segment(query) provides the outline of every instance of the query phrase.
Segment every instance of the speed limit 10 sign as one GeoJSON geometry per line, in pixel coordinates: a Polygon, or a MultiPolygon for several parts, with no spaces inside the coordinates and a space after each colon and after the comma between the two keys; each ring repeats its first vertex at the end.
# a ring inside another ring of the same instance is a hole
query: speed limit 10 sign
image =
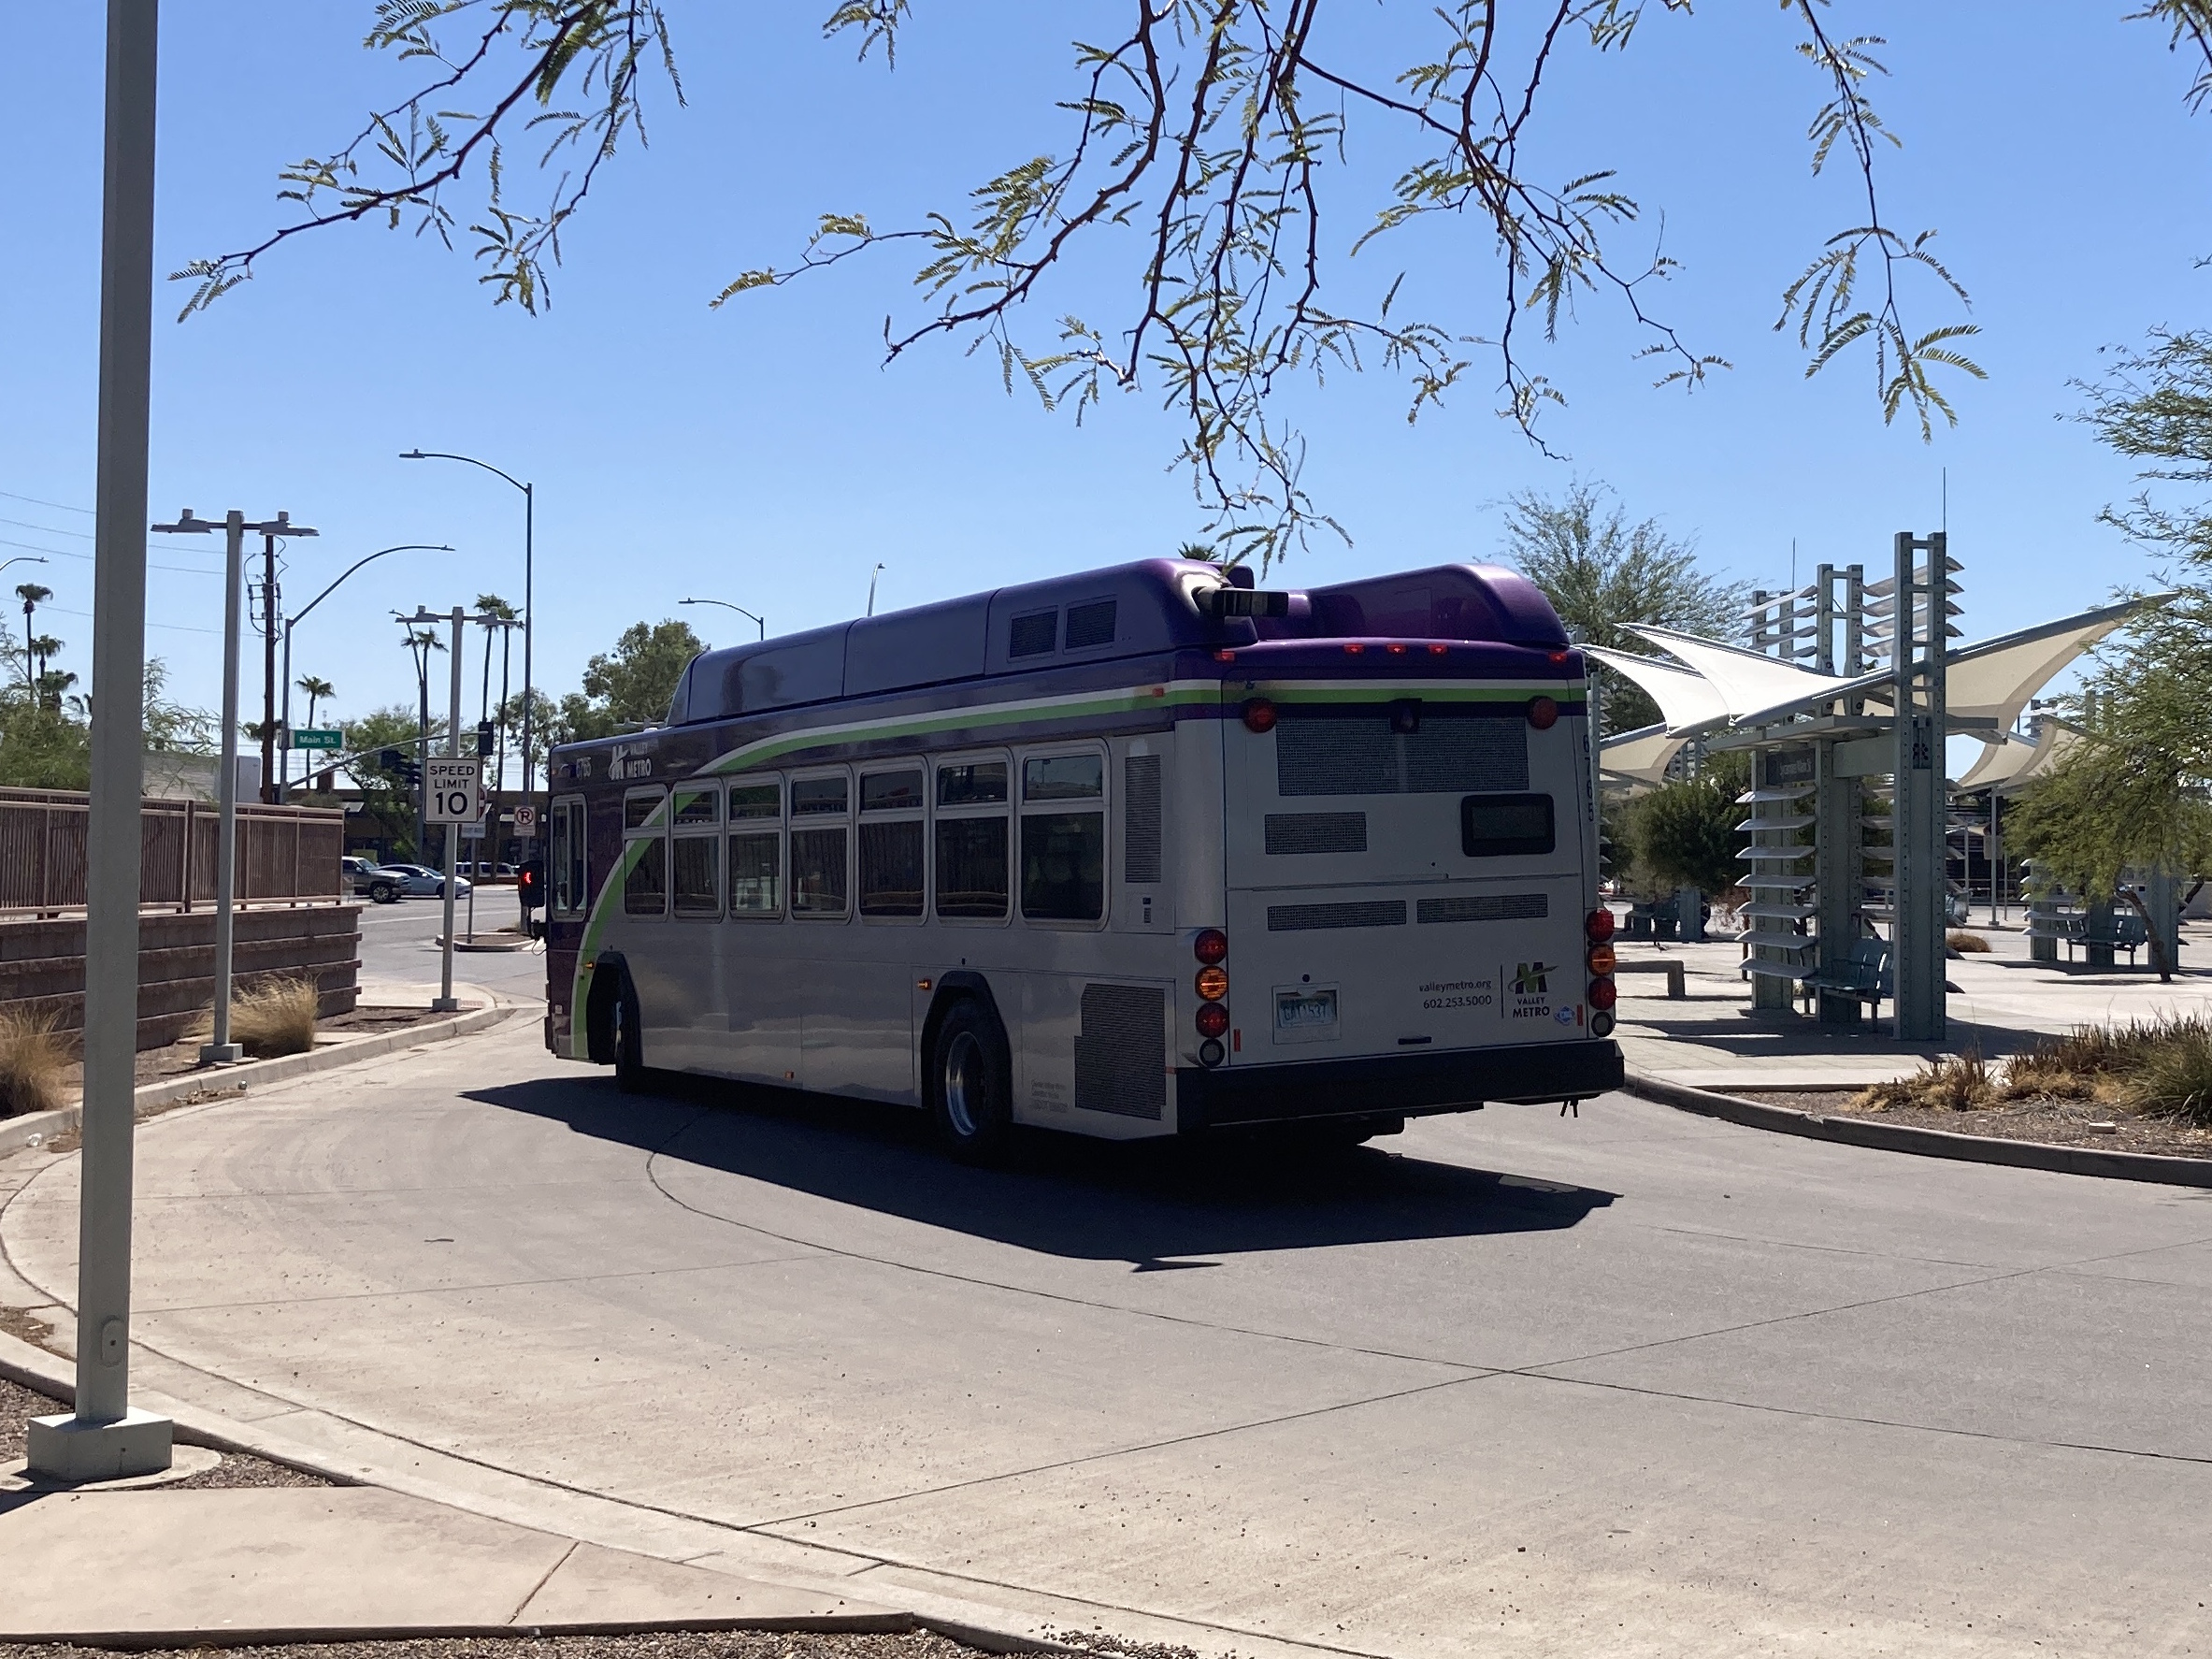
{"type": "Polygon", "coordinates": [[[475,759],[451,758],[429,758],[424,761],[423,777],[425,793],[425,819],[434,823],[470,823],[481,817],[481,763],[475,759]]]}

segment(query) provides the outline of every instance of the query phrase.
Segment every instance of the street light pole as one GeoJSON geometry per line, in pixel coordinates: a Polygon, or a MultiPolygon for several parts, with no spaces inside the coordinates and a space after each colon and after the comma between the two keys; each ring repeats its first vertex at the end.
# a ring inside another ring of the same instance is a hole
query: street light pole
{"type": "MultiPolygon", "coordinates": [[[[530,759],[534,726],[533,665],[534,618],[534,483],[523,482],[488,463],[470,456],[443,452],[424,452],[418,449],[402,453],[401,459],[446,459],[471,465],[503,479],[524,495],[525,511],[525,579],[523,620],[524,635],[523,789],[525,800],[535,801],[530,759]]],[[[535,840],[535,834],[524,837],[525,859],[535,840]]]]}
{"type": "MultiPolygon", "coordinates": [[[[450,758],[461,758],[460,731],[463,693],[463,630],[467,624],[484,622],[487,618],[469,615],[457,604],[445,618],[420,608],[414,616],[403,619],[412,628],[451,621],[450,709],[447,754],[450,758]]],[[[455,1012],[460,1007],[452,989],[457,849],[461,826],[447,822],[443,890],[443,930],[440,994],[431,1006],[434,1012],[455,1012]]]]}
{"type": "Polygon", "coordinates": [[[356,571],[366,564],[390,554],[404,551],[454,551],[449,544],[400,544],[373,553],[355,562],[283,625],[283,685],[280,722],[287,738],[283,772],[280,786],[279,801],[288,800],[289,775],[290,694],[292,687],[292,638],[294,628],[325,599],[356,571]]]}
{"type": "Polygon", "coordinates": [[[172,1436],[169,1421],[128,1407],[128,1370],[141,836],[146,511],[151,330],[158,0],[108,0],[96,477],[94,654],[89,810],[76,1389],[72,1414],[33,1419],[28,1427],[28,1471],[46,1479],[78,1481],[153,1474],[170,1467],[172,1436]]]}
{"type": "Polygon", "coordinates": [[[755,622],[759,630],[759,638],[765,642],[765,618],[733,603],[713,599],[685,598],[679,600],[680,605],[713,605],[731,610],[755,622]]]}

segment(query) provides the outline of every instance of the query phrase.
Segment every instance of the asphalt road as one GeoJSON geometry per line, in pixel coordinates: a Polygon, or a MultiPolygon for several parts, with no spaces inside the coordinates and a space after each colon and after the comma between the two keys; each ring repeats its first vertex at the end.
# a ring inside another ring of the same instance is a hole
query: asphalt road
{"type": "MultiPolygon", "coordinates": [[[[902,1114],[698,1089],[639,1101],[537,1048],[537,1021],[520,1016],[491,1033],[148,1123],[139,1134],[136,1327],[165,1389],[347,1449],[367,1465],[478,1481],[509,1516],[630,1516],[670,1554],[846,1583],[855,1595],[960,1594],[1025,1621],[1155,1632],[1157,1615],[1214,1652],[1292,1644],[1386,1655],[2203,1653],[2212,1643],[2202,1524],[2212,1505],[2212,1193],[1921,1160],[1763,1134],[1625,1098],[1426,1121],[1377,1148],[1306,1161],[1231,1149],[1201,1158],[1040,1140],[998,1174],[942,1162],[902,1114]]],[[[57,1160],[0,1212],[0,1237],[17,1272],[59,1296],[72,1285],[76,1160],[57,1160]]]]}
{"type": "MultiPolygon", "coordinates": [[[[438,986],[440,970],[443,903],[441,899],[415,898],[386,905],[365,902],[361,913],[362,981],[370,987],[438,986]]],[[[454,973],[456,982],[479,985],[511,995],[543,997],[545,967],[541,947],[516,952],[456,952],[454,973]]],[[[516,919],[519,914],[512,887],[481,888],[476,894],[476,930],[489,936],[516,919]]],[[[467,898],[456,903],[456,929],[465,937],[467,930],[467,898]]]]}

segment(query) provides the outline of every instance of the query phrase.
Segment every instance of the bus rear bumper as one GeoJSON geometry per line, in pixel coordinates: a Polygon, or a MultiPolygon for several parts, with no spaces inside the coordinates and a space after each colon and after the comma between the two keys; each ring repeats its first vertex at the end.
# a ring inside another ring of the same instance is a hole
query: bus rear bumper
{"type": "Polygon", "coordinates": [[[1473,1109],[1488,1103],[1546,1103],[1596,1096],[1621,1087],[1625,1071],[1619,1047],[1610,1039],[1486,1049],[1364,1057],[1210,1070],[1177,1069],[1177,1122],[1181,1132],[1194,1132],[1215,1127],[1342,1117],[1414,1115],[1473,1109]]]}

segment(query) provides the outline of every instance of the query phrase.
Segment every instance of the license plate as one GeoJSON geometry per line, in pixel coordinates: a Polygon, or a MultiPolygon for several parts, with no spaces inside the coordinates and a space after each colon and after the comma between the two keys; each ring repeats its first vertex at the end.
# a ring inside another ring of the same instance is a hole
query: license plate
{"type": "Polygon", "coordinates": [[[1307,992],[1277,992],[1275,1005],[1276,1031],[1286,1032],[1308,1032],[1334,1028],[1338,1022],[1337,990],[1332,988],[1307,992]]]}

